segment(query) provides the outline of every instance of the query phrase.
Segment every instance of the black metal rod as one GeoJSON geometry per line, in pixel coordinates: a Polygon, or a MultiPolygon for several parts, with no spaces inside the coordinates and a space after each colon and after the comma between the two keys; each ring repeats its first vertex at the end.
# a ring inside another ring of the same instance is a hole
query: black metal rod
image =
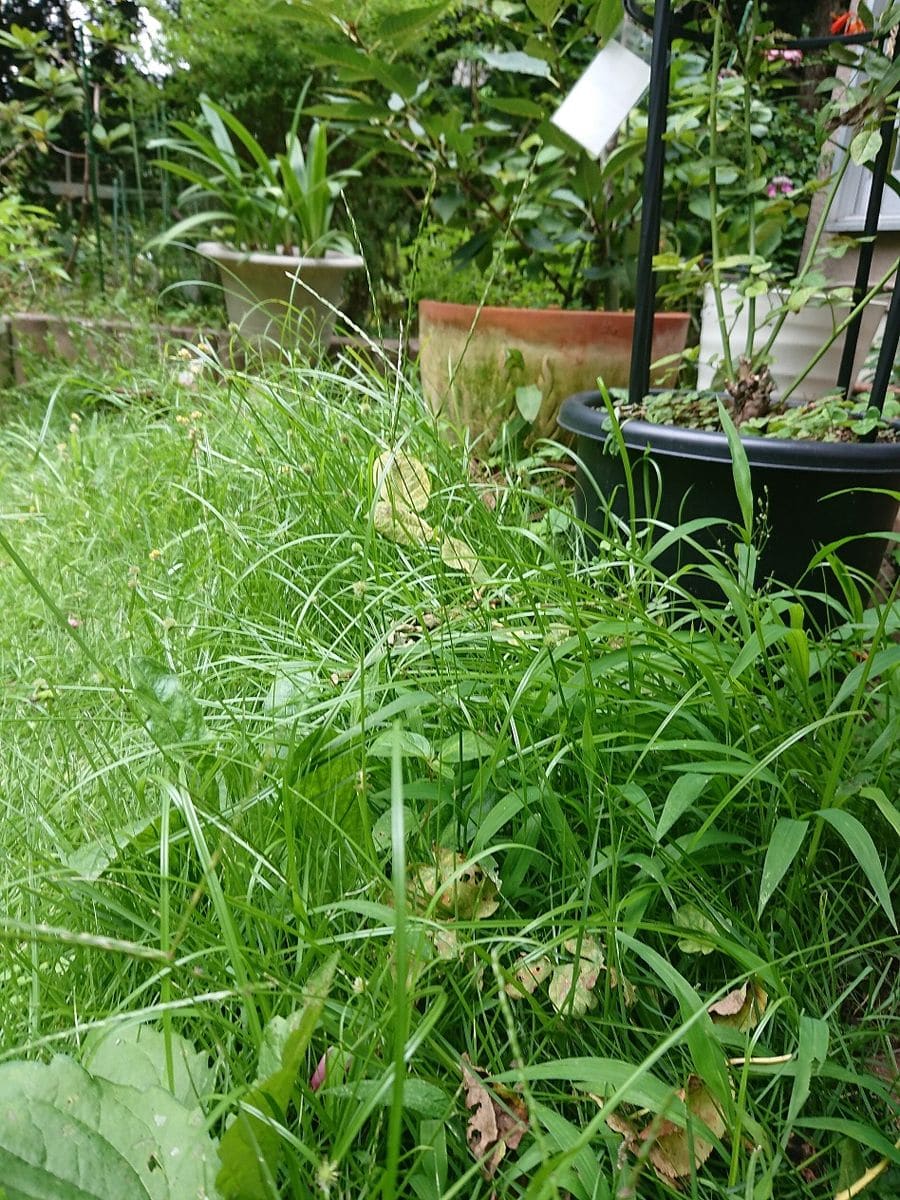
{"type": "Polygon", "coordinates": [[[632,405],[640,405],[649,390],[656,294],[656,285],[653,258],[658,252],[661,221],[662,198],[669,85],[671,22],[671,0],[657,0],[654,17],[645,166],[643,179],[640,235],[636,282],[636,298],[629,387],[629,400],[632,405]]]}
{"type": "Polygon", "coordinates": [[[870,395],[869,406],[877,409],[882,414],[894,366],[896,365],[898,348],[900,344],[900,271],[896,277],[891,301],[886,320],[883,338],[870,395]]]}

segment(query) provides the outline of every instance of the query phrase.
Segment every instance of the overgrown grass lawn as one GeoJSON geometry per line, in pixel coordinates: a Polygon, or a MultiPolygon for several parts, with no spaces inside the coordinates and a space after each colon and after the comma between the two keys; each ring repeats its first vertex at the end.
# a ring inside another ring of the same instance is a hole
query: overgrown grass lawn
{"type": "Polygon", "coordinates": [[[73,377],[32,389],[5,407],[0,436],[0,1031],[0,1194],[8,1198],[383,1197],[700,1197],[749,1200],[849,1197],[855,1180],[881,1200],[900,1192],[897,1077],[900,674],[894,608],[848,609],[849,620],[824,637],[799,628],[786,603],[734,586],[727,612],[699,612],[636,551],[612,541],[594,561],[581,552],[565,478],[542,457],[485,471],[437,434],[408,384],[347,367],[262,376],[197,372],[189,388],[170,366],[100,384],[73,377]]]}

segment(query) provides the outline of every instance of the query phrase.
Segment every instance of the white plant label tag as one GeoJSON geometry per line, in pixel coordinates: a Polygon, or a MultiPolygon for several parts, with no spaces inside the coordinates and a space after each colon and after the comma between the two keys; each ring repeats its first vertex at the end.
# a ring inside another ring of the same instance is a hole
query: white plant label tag
{"type": "Polygon", "coordinates": [[[616,41],[610,41],[596,56],[552,117],[552,122],[581,145],[594,157],[598,157],[650,85],[650,67],[643,60],[616,41]]]}

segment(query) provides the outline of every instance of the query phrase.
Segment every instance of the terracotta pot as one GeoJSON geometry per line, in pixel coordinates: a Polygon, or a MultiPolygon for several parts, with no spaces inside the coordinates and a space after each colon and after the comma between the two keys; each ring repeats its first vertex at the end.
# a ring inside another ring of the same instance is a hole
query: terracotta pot
{"type": "Polygon", "coordinates": [[[280,349],[298,349],[305,352],[317,352],[330,337],[337,310],[340,306],[344,278],[348,272],[363,267],[361,256],[330,253],[321,258],[239,251],[220,243],[200,242],[197,251],[218,264],[229,319],[238,329],[242,337],[262,351],[276,352],[280,349]]]}
{"type": "MultiPolygon", "coordinates": [[[[627,387],[630,365],[634,314],[630,312],[603,312],[513,308],[466,305],[424,300],[419,303],[420,368],[423,391],[431,408],[459,431],[467,430],[469,437],[489,445],[516,410],[516,387],[535,385],[542,391],[540,408],[528,439],[558,436],[557,415],[563,399],[574,392],[595,388],[599,376],[607,387],[627,387]]],[[[687,313],[660,313],[654,318],[653,361],[680,354],[684,349],[690,318],[687,313]]],[[[676,363],[653,373],[655,387],[674,382],[676,363]]]]}

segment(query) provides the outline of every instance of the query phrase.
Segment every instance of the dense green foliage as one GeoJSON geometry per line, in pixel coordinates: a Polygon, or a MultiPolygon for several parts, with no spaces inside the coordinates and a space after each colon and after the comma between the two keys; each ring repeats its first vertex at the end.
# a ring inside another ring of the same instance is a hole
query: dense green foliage
{"type": "MultiPolygon", "coordinates": [[[[543,459],[485,472],[436,434],[409,386],[351,367],[256,377],[217,371],[203,357],[108,378],[58,378],[50,412],[39,381],[3,425],[0,576],[4,795],[0,1015],[5,1059],[69,1057],[21,1077],[0,1066],[0,1090],[16,1087],[24,1123],[55,1080],[87,1071],[99,1114],[127,1099],[137,1123],[159,1086],[188,1112],[202,1111],[224,1159],[217,1186],[222,1196],[336,1196],[611,1197],[633,1185],[647,1198],[673,1195],[659,1146],[682,1162],[694,1195],[796,1198],[835,1193],[892,1150],[891,1056],[898,817],[896,609],[845,604],[847,621],[826,638],[802,626],[786,597],[751,590],[726,555],[708,568],[730,595],[728,611],[703,609],[657,572],[638,545],[613,539],[592,563],[577,550],[564,481],[543,459]],[[528,1131],[484,1180],[466,1143],[469,1103],[511,1105],[528,1131]],[[672,1121],[626,1147],[604,1120],[614,1107],[637,1127],[672,1121]],[[690,1145],[677,1134],[684,1086],[696,1107],[690,1145]],[[551,978],[533,989],[522,956],[551,978]],[[739,1026],[706,1009],[722,997],[739,1026]],[[147,1023],[143,1052],[126,1028],[147,1023]],[[105,1048],[84,1042],[89,1029],[108,1036],[105,1048]]],[[[24,1144],[4,1129],[0,1161],[21,1165],[24,1144]]],[[[870,1184],[872,1198],[895,1194],[896,1166],[870,1184]]],[[[113,1198],[118,1176],[96,1172],[96,1195],[113,1198]]],[[[151,1157],[126,1169],[165,1179],[151,1157]]],[[[108,1170],[126,1171],[111,1131],[108,1170]]]]}

